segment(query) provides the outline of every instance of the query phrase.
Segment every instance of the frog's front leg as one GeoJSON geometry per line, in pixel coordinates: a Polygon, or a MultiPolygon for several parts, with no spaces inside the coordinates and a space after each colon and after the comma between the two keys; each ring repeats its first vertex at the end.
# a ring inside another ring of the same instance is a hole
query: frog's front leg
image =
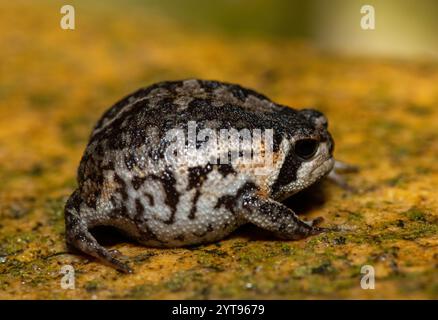
{"type": "Polygon", "coordinates": [[[249,196],[244,197],[242,204],[242,213],[247,222],[251,223],[259,227],[272,232],[280,238],[285,239],[293,239],[295,240],[304,238],[308,236],[318,234],[329,229],[317,227],[316,225],[322,221],[321,217],[311,221],[306,221],[300,220],[290,208],[281,203],[271,199],[264,199],[256,195],[249,196]]]}

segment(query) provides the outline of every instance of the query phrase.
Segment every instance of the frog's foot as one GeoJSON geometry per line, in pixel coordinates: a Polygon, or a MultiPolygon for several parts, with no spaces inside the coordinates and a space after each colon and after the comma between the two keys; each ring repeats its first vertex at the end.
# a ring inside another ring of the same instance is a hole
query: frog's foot
{"type": "Polygon", "coordinates": [[[107,251],[114,257],[123,257],[123,254],[117,249],[112,249],[107,251]]]}
{"type": "Polygon", "coordinates": [[[108,250],[99,244],[92,234],[89,232],[87,224],[80,217],[78,210],[79,206],[77,202],[79,198],[76,191],[67,202],[65,209],[66,235],[66,241],[68,246],[76,248],[82,252],[94,257],[106,264],[124,273],[132,273],[132,270],[127,265],[116,259],[117,253],[108,250]]]}
{"type": "Polygon", "coordinates": [[[327,177],[328,179],[336,184],[343,189],[352,192],[356,192],[356,189],[348,184],[345,179],[341,174],[342,173],[351,173],[358,172],[359,168],[356,166],[347,164],[343,162],[336,160],[334,166],[332,170],[327,177]]]}
{"type": "Polygon", "coordinates": [[[319,226],[324,220],[325,219],[321,216],[309,221],[302,221],[306,224],[311,227],[310,235],[317,235],[321,233],[332,231],[333,231],[333,228],[325,227],[319,227],[319,226]]]}
{"type": "Polygon", "coordinates": [[[359,167],[355,165],[353,165],[337,160],[335,160],[334,169],[339,173],[354,173],[359,171],[359,167]]]}
{"type": "Polygon", "coordinates": [[[278,238],[289,240],[299,240],[310,236],[319,234],[330,230],[330,229],[315,226],[324,220],[320,217],[310,221],[303,221],[289,208],[283,204],[272,199],[268,199],[257,196],[250,195],[243,197],[243,209],[241,213],[244,219],[248,222],[268,231],[273,232],[278,238]]]}
{"type": "Polygon", "coordinates": [[[324,218],[320,216],[312,220],[308,221],[303,221],[303,222],[312,227],[315,227],[321,224],[324,220],[324,218]]]}
{"type": "Polygon", "coordinates": [[[324,218],[322,217],[318,217],[313,220],[307,221],[302,221],[305,223],[311,227],[312,227],[311,235],[315,235],[326,232],[339,231],[338,227],[337,226],[329,227],[322,227],[318,226],[324,221],[324,218]]]}

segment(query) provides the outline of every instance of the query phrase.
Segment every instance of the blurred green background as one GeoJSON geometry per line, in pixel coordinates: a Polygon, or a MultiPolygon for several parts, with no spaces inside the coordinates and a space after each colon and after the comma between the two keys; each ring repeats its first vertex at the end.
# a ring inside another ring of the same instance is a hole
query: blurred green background
{"type": "Polygon", "coordinates": [[[435,35],[438,1],[362,1],[348,0],[324,1],[196,0],[102,1],[70,0],[0,0],[0,220],[0,299],[129,299],[148,298],[228,299],[232,298],[261,299],[322,298],[413,299],[438,297],[438,202],[435,192],[438,181],[438,86],[437,40],[435,35]],[[255,228],[244,228],[223,241],[194,248],[156,249],[121,240],[110,246],[128,256],[136,274],[125,276],[83,255],[66,253],[63,209],[67,198],[77,186],[76,177],[77,168],[91,131],[101,114],[122,97],[153,82],[192,77],[228,81],[252,88],[283,104],[296,108],[315,107],[327,115],[336,144],[335,157],[361,167],[360,173],[348,176],[348,182],[359,190],[350,194],[326,182],[318,192],[311,191],[294,210],[306,219],[324,216],[326,226],[343,225],[345,231],[323,234],[300,241],[279,241],[255,228]],[[76,290],[65,290],[60,287],[60,268],[67,263],[77,270],[76,290]],[[365,31],[360,29],[361,7],[365,4],[375,5],[376,31],[365,31]],[[60,29],[60,8],[66,4],[74,5],[76,13],[76,30],[60,29]],[[360,286],[361,268],[365,263],[376,267],[376,290],[363,290],[360,286]]]}
{"type": "Polygon", "coordinates": [[[178,1],[172,0],[129,0],[137,4],[141,4],[146,11],[154,11],[161,16],[166,16],[189,28],[225,34],[231,36],[293,38],[307,40],[321,48],[357,54],[370,54],[404,56],[438,56],[438,42],[436,34],[438,27],[438,1],[430,0],[366,0],[306,0],[213,0],[209,1],[193,0],[178,1]],[[371,31],[365,31],[360,28],[360,20],[362,16],[359,9],[364,5],[371,5],[375,7],[376,29],[371,31]]]}

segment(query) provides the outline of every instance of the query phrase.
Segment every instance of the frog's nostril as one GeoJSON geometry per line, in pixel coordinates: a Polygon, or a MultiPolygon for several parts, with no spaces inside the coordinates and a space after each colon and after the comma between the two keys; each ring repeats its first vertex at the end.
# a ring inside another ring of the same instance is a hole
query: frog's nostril
{"type": "Polygon", "coordinates": [[[303,140],[299,140],[295,143],[294,150],[296,155],[305,160],[308,160],[314,156],[318,149],[319,145],[319,141],[318,141],[314,139],[301,139],[303,140]]]}

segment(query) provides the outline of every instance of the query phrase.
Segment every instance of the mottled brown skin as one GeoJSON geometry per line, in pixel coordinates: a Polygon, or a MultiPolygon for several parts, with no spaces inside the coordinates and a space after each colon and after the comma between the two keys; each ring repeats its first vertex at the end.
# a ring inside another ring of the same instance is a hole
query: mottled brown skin
{"type": "Polygon", "coordinates": [[[314,225],[321,219],[310,222],[301,221],[291,209],[279,202],[300,190],[306,188],[332,171],[334,163],[333,156],[333,141],[327,129],[327,121],[323,114],[315,110],[307,109],[299,111],[273,102],[261,94],[234,84],[193,79],[184,81],[162,82],[137,91],[118,102],[104,114],[95,127],[81,161],[78,172],[78,187],[68,200],[65,208],[66,238],[67,244],[124,272],[131,272],[130,268],[118,260],[115,255],[100,245],[89,231],[93,227],[103,225],[116,227],[141,243],[149,246],[174,247],[216,241],[224,237],[241,225],[247,223],[252,223],[285,239],[298,239],[324,231],[314,225]],[[170,129],[178,128],[187,130],[188,121],[195,121],[198,128],[225,129],[273,129],[274,163],[267,174],[260,176],[235,164],[170,165],[164,161],[166,149],[170,142],[164,137],[170,129]]]}

